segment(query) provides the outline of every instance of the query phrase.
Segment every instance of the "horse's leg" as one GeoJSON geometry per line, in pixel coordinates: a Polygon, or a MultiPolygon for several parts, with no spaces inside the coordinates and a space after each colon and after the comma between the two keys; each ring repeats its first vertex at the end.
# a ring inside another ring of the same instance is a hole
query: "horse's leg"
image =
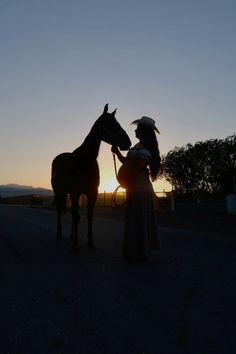
{"type": "Polygon", "coordinates": [[[78,225],[80,220],[79,207],[79,195],[75,194],[77,195],[70,194],[71,202],[71,210],[72,220],[71,239],[71,243],[72,241],[71,248],[71,252],[76,253],[78,253],[79,249],[78,244],[78,225]]]}
{"type": "Polygon", "coordinates": [[[91,193],[87,195],[87,213],[88,231],[88,248],[91,249],[96,249],[96,247],[93,240],[93,220],[94,208],[96,201],[98,193],[96,191],[93,193],[91,193]]]}
{"type": "Polygon", "coordinates": [[[62,236],[61,218],[61,215],[65,207],[65,202],[66,196],[64,195],[57,195],[56,193],[55,197],[55,201],[57,212],[57,227],[56,240],[61,240],[62,236]]]}

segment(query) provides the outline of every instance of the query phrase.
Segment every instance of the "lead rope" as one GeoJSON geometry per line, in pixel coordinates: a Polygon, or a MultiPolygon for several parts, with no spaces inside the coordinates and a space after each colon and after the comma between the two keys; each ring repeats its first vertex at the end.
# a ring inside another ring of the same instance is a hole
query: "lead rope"
{"type": "Polygon", "coordinates": [[[117,173],[116,157],[114,153],[113,153],[112,152],[113,157],[114,167],[116,177],[116,179],[118,174],[117,173]]]}
{"type": "MultiPolygon", "coordinates": [[[[118,204],[116,198],[117,200],[116,196],[117,198],[117,193],[119,189],[122,186],[118,185],[114,191],[112,195],[112,202],[114,203],[115,207],[123,207],[126,203],[126,202],[125,200],[122,204],[118,204]]],[[[113,157],[114,167],[116,177],[116,179],[118,175],[117,170],[116,157],[114,153],[112,153],[113,157]]]]}

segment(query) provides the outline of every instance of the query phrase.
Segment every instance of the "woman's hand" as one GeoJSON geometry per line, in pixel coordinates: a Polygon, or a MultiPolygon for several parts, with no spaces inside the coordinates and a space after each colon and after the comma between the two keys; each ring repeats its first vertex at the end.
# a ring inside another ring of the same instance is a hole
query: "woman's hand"
{"type": "Polygon", "coordinates": [[[116,154],[118,158],[121,163],[124,163],[126,159],[127,158],[123,156],[119,150],[120,149],[116,146],[112,146],[111,150],[113,154],[116,154]]]}
{"type": "Polygon", "coordinates": [[[117,154],[119,153],[119,150],[117,146],[112,146],[111,149],[112,153],[117,154]]]}

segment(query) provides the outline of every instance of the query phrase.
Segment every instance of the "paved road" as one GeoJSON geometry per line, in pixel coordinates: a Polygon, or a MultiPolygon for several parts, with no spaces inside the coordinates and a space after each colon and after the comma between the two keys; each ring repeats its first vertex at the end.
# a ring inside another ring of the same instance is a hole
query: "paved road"
{"type": "Polygon", "coordinates": [[[1,285],[0,354],[61,354],[89,354],[93,353],[106,354],[118,353],[127,354],[167,354],[184,353],[198,354],[223,353],[232,354],[236,352],[235,335],[236,301],[236,260],[235,256],[236,239],[231,236],[217,235],[165,227],[161,227],[162,254],[160,264],[154,254],[149,263],[141,264],[124,263],[121,259],[121,249],[123,225],[123,217],[95,217],[95,238],[98,249],[94,251],[88,251],[86,241],[86,217],[82,216],[80,227],[80,255],[76,256],[69,253],[69,236],[70,222],[69,215],[65,215],[63,220],[65,236],[61,242],[56,242],[54,237],[55,223],[55,211],[13,206],[0,206],[0,277],[1,285]]]}

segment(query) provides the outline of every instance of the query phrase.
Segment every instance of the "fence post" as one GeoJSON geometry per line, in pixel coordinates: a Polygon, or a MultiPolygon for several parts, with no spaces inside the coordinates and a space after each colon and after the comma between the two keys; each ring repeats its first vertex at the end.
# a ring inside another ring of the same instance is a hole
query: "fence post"
{"type": "Polygon", "coordinates": [[[171,193],[171,211],[174,212],[175,210],[175,205],[174,194],[174,190],[172,190],[171,193]]]}

